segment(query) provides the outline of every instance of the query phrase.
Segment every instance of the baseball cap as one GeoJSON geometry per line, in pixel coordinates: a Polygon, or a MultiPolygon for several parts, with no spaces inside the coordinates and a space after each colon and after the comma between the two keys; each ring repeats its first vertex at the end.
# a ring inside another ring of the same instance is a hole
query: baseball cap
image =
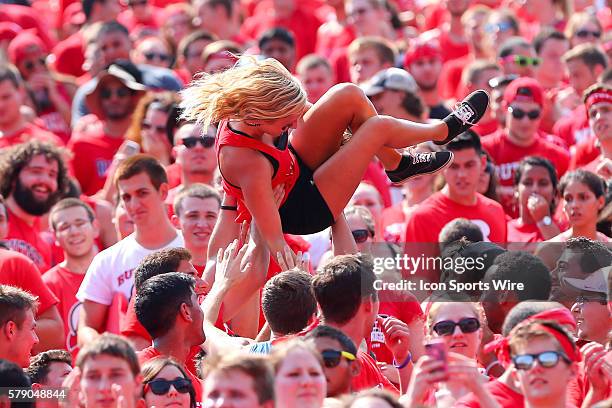
{"type": "Polygon", "coordinates": [[[125,70],[118,65],[113,63],[106,69],[100,72],[91,82],[91,88],[86,94],[86,104],[92,113],[96,113],[99,117],[101,112],[98,95],[101,88],[101,84],[111,78],[115,78],[128,88],[137,92],[144,92],[148,89],[146,86],[138,82],[134,76],[126,70],[125,70]]]}
{"type": "Polygon", "coordinates": [[[442,59],[442,53],[440,48],[436,40],[432,40],[414,39],[410,44],[405,54],[404,59],[404,67],[408,68],[411,64],[420,59],[429,57],[430,58],[437,58],[442,59]]]}
{"type": "Polygon", "coordinates": [[[534,102],[543,107],[543,88],[537,80],[527,77],[520,77],[511,82],[507,87],[504,93],[504,101],[509,104],[516,101],[521,101],[534,102]]]}
{"type": "Polygon", "coordinates": [[[372,96],[380,93],[387,89],[390,90],[402,91],[415,94],[419,89],[413,77],[409,73],[402,69],[393,67],[380,71],[368,81],[361,86],[367,96],[372,96]]]}
{"type": "Polygon", "coordinates": [[[575,288],[585,291],[602,293],[608,296],[608,277],[612,271],[612,267],[605,267],[592,272],[588,277],[584,279],[570,278],[564,278],[564,281],[575,288]]]}

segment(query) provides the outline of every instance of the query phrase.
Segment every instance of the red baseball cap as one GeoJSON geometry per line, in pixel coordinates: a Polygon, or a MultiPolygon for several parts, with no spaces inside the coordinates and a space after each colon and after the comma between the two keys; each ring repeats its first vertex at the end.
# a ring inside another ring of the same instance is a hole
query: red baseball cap
{"type": "Polygon", "coordinates": [[[37,47],[45,54],[48,52],[47,48],[41,39],[35,34],[34,30],[26,30],[19,33],[9,44],[7,52],[9,59],[13,64],[17,65],[25,58],[27,54],[32,48],[37,47]]]}
{"type": "Polygon", "coordinates": [[[404,63],[403,61],[404,68],[408,68],[411,64],[420,59],[429,57],[430,58],[437,58],[442,59],[442,53],[440,48],[436,40],[430,40],[426,41],[422,39],[416,39],[411,41],[404,57],[404,63]]]}
{"type": "Polygon", "coordinates": [[[535,102],[542,107],[544,102],[543,89],[538,81],[529,77],[520,77],[511,82],[507,87],[504,93],[504,101],[508,104],[517,101],[535,102]]]}

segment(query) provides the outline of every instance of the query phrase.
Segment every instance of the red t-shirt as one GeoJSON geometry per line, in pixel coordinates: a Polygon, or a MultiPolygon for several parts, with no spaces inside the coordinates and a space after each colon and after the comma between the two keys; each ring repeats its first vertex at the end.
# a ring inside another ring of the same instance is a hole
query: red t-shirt
{"type": "Polygon", "coordinates": [[[323,25],[318,31],[316,47],[316,53],[329,59],[334,52],[334,51],[338,49],[347,47],[356,37],[353,27],[350,25],[341,25],[336,22],[330,22],[323,25]]]}
{"type": "MultiPolygon", "coordinates": [[[[493,380],[484,385],[492,395],[493,397],[502,408],[509,408],[524,407],[524,400],[523,395],[513,390],[503,383],[497,380],[493,380]]],[[[453,408],[480,408],[480,403],[477,397],[472,392],[456,402],[453,408]]]]}
{"type": "Polygon", "coordinates": [[[553,132],[562,139],[563,139],[568,146],[573,146],[581,143],[587,140],[592,133],[589,126],[588,116],[586,108],[583,103],[571,112],[571,114],[560,119],[554,124],[553,132]]]}
{"type": "Polygon", "coordinates": [[[375,360],[369,355],[363,351],[359,350],[357,354],[357,362],[361,368],[358,375],[353,377],[351,383],[353,392],[357,392],[373,388],[378,388],[390,391],[397,395],[399,392],[395,386],[384,376],[381,370],[377,365],[375,360]]]}
{"type": "Polygon", "coordinates": [[[20,288],[38,297],[38,314],[39,316],[58,303],[58,299],[55,296],[43,281],[40,272],[34,263],[25,256],[17,252],[0,248],[0,284],[8,285],[20,288]]]}
{"type": "Polygon", "coordinates": [[[126,27],[130,33],[134,33],[140,30],[145,29],[151,29],[157,31],[158,27],[159,28],[162,17],[161,13],[161,9],[153,6],[150,6],[152,10],[151,14],[148,18],[144,19],[140,18],[137,19],[134,14],[132,9],[127,9],[122,11],[117,17],[117,21],[126,27]]]}
{"type": "Polygon", "coordinates": [[[479,226],[483,233],[485,240],[500,243],[506,242],[506,226],[505,215],[500,204],[480,194],[476,194],[477,200],[475,205],[469,206],[459,204],[449,198],[444,194],[439,192],[434,194],[419,205],[410,216],[407,222],[405,242],[416,243],[437,243],[440,231],[447,223],[457,218],[466,218],[479,226]]]}
{"type": "Polygon", "coordinates": [[[321,23],[313,13],[303,10],[298,6],[289,18],[278,18],[274,16],[272,9],[268,7],[253,16],[246,19],[241,28],[241,34],[256,41],[266,30],[276,27],[282,27],[293,33],[296,45],[296,61],[299,61],[302,57],[315,51],[317,35],[317,31],[321,23]]]}
{"type": "Polygon", "coordinates": [[[46,272],[52,265],[52,249],[48,242],[41,237],[40,223],[40,219],[36,218],[33,225],[29,225],[15,214],[7,207],[9,231],[5,242],[8,247],[13,250],[23,254],[33,261],[41,273],[46,272]]]}
{"type": "Polygon", "coordinates": [[[575,146],[575,151],[570,160],[569,170],[574,170],[590,163],[597,158],[600,154],[600,150],[597,146],[597,138],[592,133],[587,140],[575,146]]]}
{"type": "Polygon", "coordinates": [[[459,89],[464,68],[475,58],[470,54],[468,54],[456,59],[452,59],[444,64],[439,77],[439,94],[445,99],[457,99],[465,95],[460,95],[459,89]]]}
{"type": "Polygon", "coordinates": [[[34,140],[51,143],[57,146],[64,146],[64,142],[58,136],[31,123],[26,123],[22,128],[17,131],[10,134],[3,134],[0,138],[0,148],[4,148],[34,140]]]}
{"type": "Polygon", "coordinates": [[[540,242],[545,241],[541,233],[541,232],[536,224],[527,224],[519,223],[519,219],[511,219],[507,224],[507,236],[508,242],[516,243],[520,242],[523,243],[540,242]]]}
{"type": "Polygon", "coordinates": [[[464,56],[468,55],[469,51],[467,41],[458,43],[454,42],[449,34],[449,32],[443,29],[442,29],[438,38],[439,43],[442,54],[442,58],[444,62],[460,58],[464,56]]]}
{"type": "Polygon", "coordinates": [[[55,45],[55,40],[50,36],[51,30],[43,23],[44,16],[39,15],[34,8],[15,4],[8,4],[4,3],[0,9],[0,22],[11,22],[19,25],[23,30],[34,29],[37,35],[49,49],[55,45]]]}
{"type": "Polygon", "coordinates": [[[84,39],[83,35],[80,30],[69,37],[58,43],[52,51],[56,58],[54,64],[55,68],[58,72],[76,77],[82,76],[85,72],[82,67],[85,60],[84,39]]]}
{"type": "Polygon", "coordinates": [[[496,119],[492,119],[488,121],[481,121],[471,128],[471,129],[481,136],[486,136],[494,133],[499,130],[500,124],[496,119]]]}
{"type": "Polygon", "coordinates": [[[384,208],[391,206],[390,182],[387,176],[381,163],[377,161],[370,161],[367,168],[362,180],[367,182],[373,185],[378,191],[381,196],[383,203],[384,208]]]}
{"type": "Polygon", "coordinates": [[[509,215],[515,218],[518,216],[512,206],[514,191],[514,174],[519,165],[520,160],[528,156],[540,156],[546,158],[552,162],[556,169],[559,178],[568,170],[570,156],[568,152],[560,147],[546,140],[544,134],[537,134],[532,145],[527,147],[519,146],[511,142],[504,129],[485,137],[481,139],[483,148],[489,153],[496,166],[500,189],[498,190],[500,201],[509,215]]]}
{"type": "Polygon", "coordinates": [[[65,347],[75,358],[78,353],[77,338],[78,319],[81,307],[81,303],[76,299],[76,295],[85,275],[72,272],[67,269],[57,265],[43,275],[43,280],[54,294],[59,300],[58,308],[64,324],[65,334],[66,340],[65,347]]]}
{"type": "Polygon", "coordinates": [[[91,130],[84,133],[74,133],[68,147],[73,153],[71,164],[73,173],[80,183],[83,194],[90,196],[98,192],[104,185],[106,178],[108,169],[116,152],[124,141],[123,138],[112,137],[103,133],[98,127],[92,127],[96,130],[91,130]]]}
{"type": "MultiPolygon", "coordinates": [[[[186,361],[183,363],[185,370],[195,389],[196,397],[196,407],[202,407],[203,389],[202,381],[194,373],[196,372],[194,358],[197,353],[201,349],[198,347],[193,347],[186,361]]],[[[141,366],[146,362],[157,357],[162,356],[159,351],[152,346],[150,346],[137,353],[138,359],[141,366]]]]}

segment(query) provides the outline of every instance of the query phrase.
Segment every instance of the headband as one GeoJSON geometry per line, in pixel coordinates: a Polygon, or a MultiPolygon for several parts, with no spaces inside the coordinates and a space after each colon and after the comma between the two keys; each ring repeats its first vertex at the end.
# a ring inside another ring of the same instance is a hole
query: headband
{"type": "Polygon", "coordinates": [[[612,103],[612,90],[607,89],[603,88],[599,88],[598,90],[590,94],[587,98],[585,102],[586,107],[587,111],[594,105],[603,102],[612,103]]]}

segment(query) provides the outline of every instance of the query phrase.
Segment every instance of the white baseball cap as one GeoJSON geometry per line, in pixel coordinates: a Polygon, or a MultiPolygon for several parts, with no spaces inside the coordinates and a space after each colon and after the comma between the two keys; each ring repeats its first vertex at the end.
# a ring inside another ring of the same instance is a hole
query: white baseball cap
{"type": "Polygon", "coordinates": [[[372,78],[361,85],[363,90],[367,96],[372,96],[380,93],[387,89],[390,90],[402,91],[415,94],[419,91],[418,86],[412,75],[402,69],[393,67],[381,71],[374,75],[372,78]]]}
{"type": "Polygon", "coordinates": [[[588,277],[584,279],[570,278],[563,278],[565,282],[577,289],[585,291],[596,292],[605,294],[607,297],[608,293],[608,277],[612,270],[612,267],[605,267],[591,273],[588,277]]]}

